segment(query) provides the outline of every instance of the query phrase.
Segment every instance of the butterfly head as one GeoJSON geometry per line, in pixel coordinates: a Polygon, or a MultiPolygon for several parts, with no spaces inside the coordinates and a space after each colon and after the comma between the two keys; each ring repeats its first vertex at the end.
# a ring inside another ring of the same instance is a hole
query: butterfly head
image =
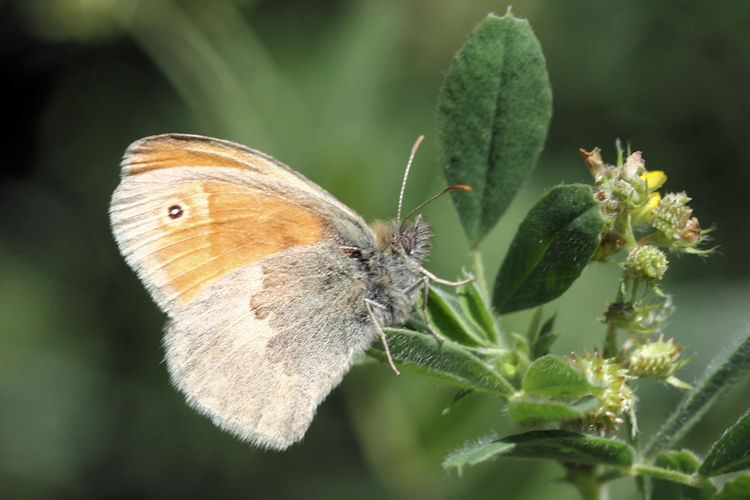
{"type": "Polygon", "coordinates": [[[420,261],[426,257],[429,249],[432,245],[431,241],[433,234],[430,225],[424,221],[423,217],[419,215],[412,224],[399,224],[399,228],[398,232],[395,236],[404,254],[420,261]]]}
{"type": "Polygon", "coordinates": [[[376,241],[376,249],[387,256],[398,256],[421,261],[426,257],[432,245],[431,241],[433,235],[431,227],[420,214],[413,222],[400,223],[395,219],[389,222],[376,221],[372,226],[373,233],[376,241]]]}

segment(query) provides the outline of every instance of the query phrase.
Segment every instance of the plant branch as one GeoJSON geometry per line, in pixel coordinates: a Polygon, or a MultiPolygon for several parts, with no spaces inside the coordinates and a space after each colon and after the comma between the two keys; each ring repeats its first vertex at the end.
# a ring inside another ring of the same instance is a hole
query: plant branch
{"type": "Polygon", "coordinates": [[[669,481],[693,487],[697,486],[699,480],[694,476],[673,470],[642,464],[635,464],[632,468],[632,474],[639,476],[649,476],[655,478],[669,481]]]}

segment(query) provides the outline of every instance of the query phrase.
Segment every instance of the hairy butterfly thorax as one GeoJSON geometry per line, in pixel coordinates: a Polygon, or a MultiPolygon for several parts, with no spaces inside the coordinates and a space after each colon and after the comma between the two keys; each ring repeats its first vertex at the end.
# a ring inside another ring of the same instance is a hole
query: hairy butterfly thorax
{"type": "Polygon", "coordinates": [[[368,298],[373,301],[387,306],[378,310],[375,315],[385,325],[402,324],[414,304],[418,287],[413,286],[422,278],[421,263],[427,256],[431,246],[432,232],[430,227],[419,215],[414,222],[405,226],[394,219],[389,222],[377,221],[370,226],[374,239],[374,250],[369,257],[370,282],[368,298]]]}

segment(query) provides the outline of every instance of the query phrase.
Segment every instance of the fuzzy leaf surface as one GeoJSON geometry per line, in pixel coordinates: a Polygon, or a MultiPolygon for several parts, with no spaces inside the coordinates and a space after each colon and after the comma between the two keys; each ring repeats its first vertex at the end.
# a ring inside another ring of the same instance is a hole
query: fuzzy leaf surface
{"type": "Polygon", "coordinates": [[[699,472],[705,476],[712,476],[750,468],[750,412],[747,412],[738,422],[726,431],[712,447],[700,468],[699,472]]]}
{"type": "MultiPolygon", "coordinates": [[[[510,383],[498,373],[491,369],[478,358],[460,346],[450,341],[439,341],[432,335],[410,330],[386,328],[387,339],[393,360],[398,365],[408,370],[422,374],[462,388],[494,393],[506,397],[512,394],[514,390],[510,383]]],[[[376,341],[367,353],[379,359],[385,360],[385,353],[381,344],[376,341]]]]}
{"type": "MultiPolygon", "coordinates": [[[[704,500],[713,498],[716,488],[712,482],[708,481],[703,483],[699,486],[695,487],[664,479],[658,479],[654,478],[652,485],[651,500],[667,499],[704,500]]],[[[654,462],[657,467],[687,474],[694,474],[698,469],[700,462],[696,456],[688,450],[676,450],[661,453],[654,462]]]]}
{"type": "Polygon", "coordinates": [[[475,281],[473,281],[458,288],[457,293],[459,303],[464,313],[488,341],[493,343],[497,343],[500,337],[493,315],[492,310],[480,291],[475,281]]]}
{"type": "Polygon", "coordinates": [[[540,45],[527,21],[515,18],[510,13],[502,17],[490,14],[472,31],[447,72],[438,107],[438,151],[447,181],[451,184],[464,184],[472,187],[472,192],[450,193],[471,246],[476,247],[505,211],[535,164],[544,144],[551,116],[552,98],[545,60],[540,45]]]}
{"type": "Polygon", "coordinates": [[[522,387],[525,393],[531,396],[566,398],[578,397],[590,394],[594,388],[587,380],[585,374],[557,355],[546,355],[536,360],[531,364],[522,381],[522,387]]]}
{"type": "Polygon", "coordinates": [[[480,457],[482,462],[494,457],[542,458],[590,465],[607,465],[625,468],[630,467],[634,461],[635,451],[631,446],[618,440],[605,438],[587,434],[558,430],[548,430],[544,431],[534,431],[518,434],[495,440],[486,440],[458,451],[447,458],[443,465],[446,468],[457,468],[478,463],[475,457],[480,457]]]}
{"type": "Polygon", "coordinates": [[[587,412],[592,410],[599,406],[599,401],[595,398],[586,398],[574,404],[567,404],[562,402],[552,401],[520,400],[514,400],[509,403],[508,408],[508,416],[513,422],[521,424],[534,424],[553,421],[561,421],[582,418],[587,412]]]}
{"type": "Polygon", "coordinates": [[[477,346],[486,344],[486,339],[475,323],[471,319],[460,300],[454,295],[440,288],[431,286],[428,291],[427,314],[431,323],[437,332],[443,336],[464,345],[477,346]]]}
{"type": "Polygon", "coordinates": [[[600,204],[594,199],[590,187],[585,185],[562,185],[549,190],[530,210],[520,225],[499,271],[494,287],[493,303],[499,313],[507,313],[541,305],[560,296],[579,276],[598,247],[604,222],[600,212],[600,204]]]}
{"type": "Polygon", "coordinates": [[[719,494],[716,495],[715,500],[745,500],[750,498],[750,474],[742,474],[727,483],[719,494]]]}

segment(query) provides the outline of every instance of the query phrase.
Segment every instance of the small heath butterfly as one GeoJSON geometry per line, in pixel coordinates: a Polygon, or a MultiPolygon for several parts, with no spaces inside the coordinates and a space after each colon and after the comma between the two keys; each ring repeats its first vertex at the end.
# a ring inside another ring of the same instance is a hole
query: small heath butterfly
{"type": "MultiPolygon", "coordinates": [[[[184,393],[188,403],[218,426],[257,446],[281,450],[300,440],[311,423],[317,407],[348,371],[354,357],[368,347],[378,334],[383,341],[388,359],[395,372],[382,327],[402,324],[413,307],[418,289],[432,279],[441,282],[421,266],[431,242],[431,229],[420,215],[411,223],[400,220],[402,187],[398,216],[393,222],[367,225],[360,216],[310,180],[266,154],[232,142],[195,135],[167,134],[143,138],[128,147],[121,164],[121,181],[111,198],[110,215],[113,232],[121,253],[169,318],[164,337],[167,364],[174,385],[184,393]]],[[[412,150],[407,173],[420,139],[412,150]]]]}

